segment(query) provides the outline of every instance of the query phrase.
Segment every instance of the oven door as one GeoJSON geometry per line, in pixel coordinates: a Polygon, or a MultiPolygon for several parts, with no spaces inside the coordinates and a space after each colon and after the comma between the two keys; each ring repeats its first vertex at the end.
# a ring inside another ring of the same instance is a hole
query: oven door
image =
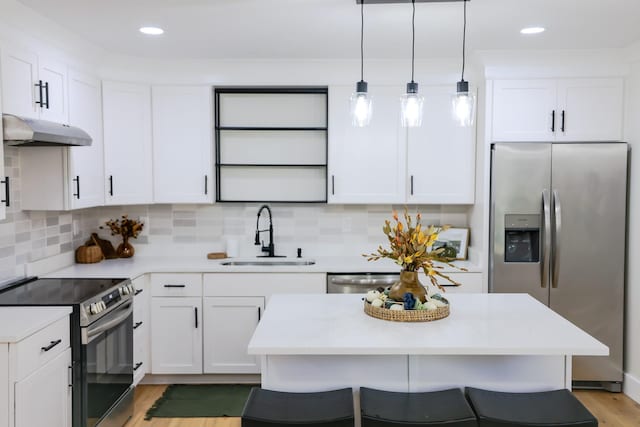
{"type": "Polygon", "coordinates": [[[83,361],[84,393],[85,398],[83,403],[85,426],[94,427],[113,412],[123,412],[120,403],[121,398],[129,393],[133,380],[133,310],[132,301],[127,301],[111,312],[83,329],[82,336],[83,352],[86,356],[83,361]]]}

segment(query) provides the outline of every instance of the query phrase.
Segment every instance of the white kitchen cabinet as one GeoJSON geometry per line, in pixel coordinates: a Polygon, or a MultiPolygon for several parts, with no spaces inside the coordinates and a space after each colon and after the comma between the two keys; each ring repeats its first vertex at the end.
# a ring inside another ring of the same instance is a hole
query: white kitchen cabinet
{"type": "Polygon", "coordinates": [[[329,183],[329,203],[403,203],[405,190],[406,130],[401,127],[399,117],[399,97],[403,90],[402,86],[370,86],[370,93],[373,98],[373,114],[370,124],[365,127],[352,126],[349,100],[354,86],[330,86],[329,91],[329,183]]]}
{"type": "MultiPolygon", "coordinates": [[[[4,154],[4,144],[0,142],[0,159],[4,159],[0,163],[0,220],[4,220],[6,217],[6,209],[10,204],[10,183],[8,179],[5,175],[4,154]]],[[[2,85],[0,85],[0,117],[4,110],[4,104],[3,97],[4,89],[2,85]]],[[[0,138],[3,138],[3,130],[1,125],[0,128],[0,138]]],[[[1,421],[0,423],[0,427],[2,427],[1,421]]]]}
{"type": "Polygon", "coordinates": [[[104,204],[104,175],[100,83],[97,78],[70,70],[68,83],[69,91],[69,123],[86,131],[92,138],[91,146],[22,148],[20,157],[22,186],[22,210],[47,210],[58,211],[100,206],[104,204]]]}
{"type": "Polygon", "coordinates": [[[15,427],[32,427],[36,426],[59,427],[71,427],[71,389],[69,379],[69,371],[71,364],[71,349],[67,347],[65,351],[27,377],[14,383],[15,399],[15,427]]]}
{"type": "Polygon", "coordinates": [[[475,127],[458,127],[451,115],[451,88],[447,86],[426,86],[420,89],[425,98],[422,127],[409,128],[407,148],[407,202],[421,204],[473,204],[475,199],[475,127]]]}
{"type": "Polygon", "coordinates": [[[623,80],[618,78],[600,79],[567,79],[497,80],[493,82],[492,121],[492,141],[505,141],[619,141],[622,137],[623,103],[623,80]]]}
{"type": "Polygon", "coordinates": [[[204,373],[260,373],[260,363],[256,356],[247,354],[247,347],[264,310],[265,297],[205,297],[203,301],[204,333],[204,373]]]}
{"type": "Polygon", "coordinates": [[[148,204],[152,202],[152,140],[151,117],[151,95],[149,86],[144,85],[110,82],[103,82],[103,111],[105,174],[105,205],[148,204]]]}
{"type": "Polygon", "coordinates": [[[133,343],[134,349],[133,354],[134,358],[133,363],[134,372],[133,385],[137,385],[142,379],[148,371],[150,364],[149,338],[150,320],[150,294],[147,283],[147,276],[143,275],[131,280],[135,290],[133,303],[134,307],[133,314],[133,343]]]}
{"type": "Polygon", "coordinates": [[[0,58],[1,64],[4,112],[24,117],[49,120],[61,123],[68,123],[68,116],[66,96],[67,74],[65,65],[44,59],[29,51],[9,48],[4,46],[0,58]]]}
{"type": "Polygon", "coordinates": [[[154,86],[152,90],[153,132],[153,194],[155,203],[212,203],[215,191],[213,173],[213,135],[212,88],[208,86],[154,86]]]}
{"type": "Polygon", "coordinates": [[[152,311],[151,316],[153,324],[151,331],[151,369],[153,374],[202,374],[202,297],[153,297],[151,304],[152,311]]]}

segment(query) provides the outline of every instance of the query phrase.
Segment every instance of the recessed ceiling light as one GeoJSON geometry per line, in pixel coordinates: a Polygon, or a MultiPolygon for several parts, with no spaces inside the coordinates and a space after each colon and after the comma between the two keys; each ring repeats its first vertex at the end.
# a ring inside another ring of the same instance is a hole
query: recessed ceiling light
{"type": "Polygon", "coordinates": [[[541,27],[526,27],[528,28],[524,28],[520,31],[522,35],[523,34],[529,35],[532,34],[537,34],[541,33],[545,31],[545,28],[541,27]]]}
{"type": "Polygon", "coordinates": [[[139,30],[141,33],[149,35],[160,35],[164,33],[164,29],[157,27],[141,27],[139,30]]]}

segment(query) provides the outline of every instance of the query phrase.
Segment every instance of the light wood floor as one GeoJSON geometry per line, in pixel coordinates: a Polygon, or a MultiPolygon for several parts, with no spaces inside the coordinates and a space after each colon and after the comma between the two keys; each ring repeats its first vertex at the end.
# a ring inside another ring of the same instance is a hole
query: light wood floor
{"type": "MultiPolygon", "coordinates": [[[[598,418],[600,426],[613,427],[640,427],[640,405],[623,394],[619,393],[611,393],[604,391],[577,391],[573,394],[598,418]]],[[[135,414],[126,427],[240,427],[240,418],[154,418],[148,422],[143,419],[147,410],[163,392],[166,387],[165,385],[148,385],[137,387],[135,393],[135,414]]]]}

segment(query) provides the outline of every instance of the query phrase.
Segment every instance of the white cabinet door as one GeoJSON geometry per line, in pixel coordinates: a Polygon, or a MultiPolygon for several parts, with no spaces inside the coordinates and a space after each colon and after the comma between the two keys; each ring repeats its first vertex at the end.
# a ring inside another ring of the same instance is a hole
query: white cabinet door
{"type": "Polygon", "coordinates": [[[493,126],[492,131],[493,141],[548,141],[554,138],[554,129],[558,129],[559,123],[559,112],[556,107],[556,80],[503,80],[495,81],[493,87],[493,126]],[[553,117],[555,112],[555,121],[553,117]]]}
{"type": "Polygon", "coordinates": [[[44,86],[43,90],[44,104],[40,110],[40,118],[46,120],[65,124],[69,122],[69,118],[66,98],[67,96],[67,72],[66,65],[53,62],[45,61],[40,57],[38,71],[38,79],[43,82],[44,86]]]}
{"type": "Polygon", "coordinates": [[[149,356],[149,340],[150,318],[149,314],[150,308],[150,295],[149,288],[147,284],[147,274],[132,280],[132,284],[136,290],[133,303],[134,305],[133,322],[134,334],[133,333],[134,357],[134,377],[133,384],[136,385],[140,382],[148,370],[150,365],[149,356]]]}
{"type": "Polygon", "coordinates": [[[51,361],[22,380],[14,383],[15,399],[15,427],[32,427],[36,426],[59,427],[71,427],[71,387],[69,387],[69,368],[71,364],[71,349],[69,348],[51,361]]]}
{"type": "Polygon", "coordinates": [[[68,78],[69,100],[69,123],[86,131],[93,139],[90,147],[70,147],[70,152],[69,189],[71,209],[76,209],[104,205],[104,162],[102,124],[101,93],[100,81],[96,78],[70,70],[68,78]]]}
{"type": "Polygon", "coordinates": [[[151,99],[150,86],[109,82],[103,82],[103,112],[105,167],[105,189],[107,205],[148,204],[152,202],[152,148],[151,125],[151,99]]]}
{"type": "Polygon", "coordinates": [[[153,133],[153,179],[154,199],[155,203],[212,203],[215,191],[213,176],[212,148],[213,144],[212,127],[213,129],[211,99],[212,90],[211,86],[153,86],[152,91],[153,133]]]}
{"type": "Polygon", "coordinates": [[[204,302],[204,373],[260,373],[259,361],[256,356],[247,354],[247,346],[260,319],[261,314],[264,310],[264,297],[205,297],[204,302]]]}
{"type": "Polygon", "coordinates": [[[370,86],[370,92],[373,98],[372,120],[367,127],[356,127],[352,125],[349,106],[349,99],[354,86],[332,86],[329,90],[329,162],[328,187],[329,191],[328,202],[333,203],[404,203],[406,131],[401,128],[399,118],[399,98],[404,89],[400,86],[370,86]]]}
{"type": "Polygon", "coordinates": [[[623,79],[571,79],[571,80],[558,80],[558,109],[560,116],[559,125],[556,129],[556,140],[569,141],[622,141],[623,118],[624,114],[623,85],[623,79]]]}
{"type": "MultiPolygon", "coordinates": [[[[7,202],[9,194],[7,194],[7,190],[10,191],[9,185],[7,185],[5,173],[5,168],[4,161],[0,161],[0,220],[4,220],[6,217],[6,210],[7,202]]],[[[0,116],[4,111],[5,113],[2,96],[4,92],[4,87],[0,85],[0,116]]],[[[0,159],[4,159],[4,144],[0,142],[0,159]]],[[[2,138],[3,134],[2,128],[0,125],[0,138],[2,138]]],[[[0,427],[2,427],[1,422],[0,423],[0,427]]],[[[0,78],[2,77],[0,74],[0,78]]]]}
{"type": "Polygon", "coordinates": [[[151,357],[152,361],[151,372],[155,374],[202,374],[202,297],[153,297],[151,304],[152,308],[151,317],[153,324],[151,330],[151,357]]]}
{"type": "Polygon", "coordinates": [[[452,117],[451,110],[452,89],[448,86],[420,88],[425,98],[424,114],[422,126],[409,129],[408,138],[407,171],[408,186],[407,201],[411,203],[438,204],[473,204],[475,191],[475,127],[457,127],[452,117]]]}
{"type": "Polygon", "coordinates": [[[32,118],[38,118],[40,113],[40,107],[35,104],[36,98],[39,99],[39,94],[36,87],[38,69],[36,55],[30,52],[7,49],[3,47],[0,58],[1,64],[2,93],[3,111],[5,113],[32,118]]]}

